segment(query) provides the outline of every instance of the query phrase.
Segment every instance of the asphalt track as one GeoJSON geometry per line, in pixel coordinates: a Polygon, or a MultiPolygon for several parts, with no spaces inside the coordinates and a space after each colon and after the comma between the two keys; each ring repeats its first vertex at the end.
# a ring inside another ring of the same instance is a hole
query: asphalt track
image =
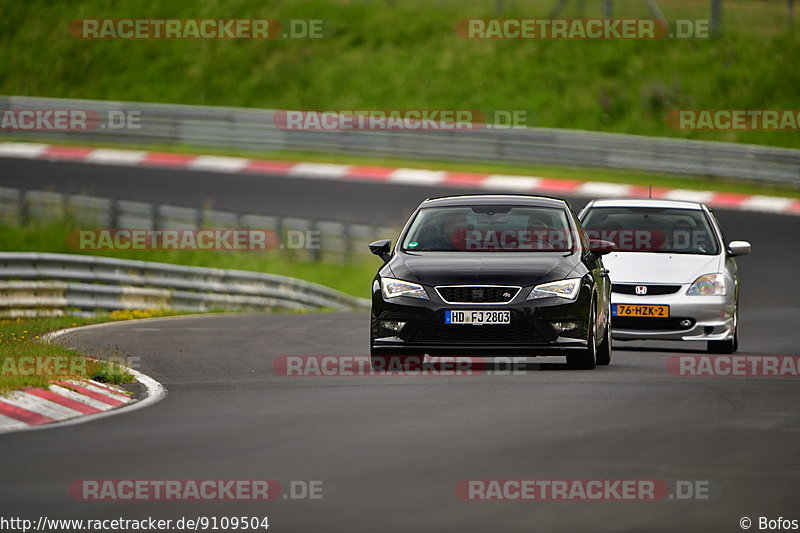
{"type": "MultiPolygon", "coordinates": [[[[592,371],[567,371],[559,358],[533,359],[521,375],[485,375],[469,377],[282,377],[273,371],[272,362],[281,355],[367,355],[367,315],[344,314],[210,316],[125,323],[79,332],[65,341],[93,352],[115,349],[141,360],[141,370],[165,384],[169,396],[153,407],[83,425],[0,436],[0,516],[87,518],[269,515],[273,531],[738,531],[742,516],[800,519],[796,501],[800,490],[800,416],[797,409],[798,378],[683,378],[670,375],[664,366],[672,354],[700,353],[701,345],[617,343],[612,365],[592,371]],[[454,495],[456,482],[466,479],[664,479],[709,480],[716,489],[711,500],[643,502],[464,502],[454,495]],[[75,479],[230,479],[323,480],[325,497],[322,501],[226,502],[78,502],[66,490],[75,479]]],[[[30,161],[0,161],[0,185],[79,190],[187,204],[212,195],[218,208],[397,223],[423,198],[457,191],[400,185],[365,184],[30,161]]],[[[740,355],[796,355],[800,332],[797,218],[720,210],[718,214],[728,239],[751,240],[754,254],[739,261],[742,279],[740,355]]]]}

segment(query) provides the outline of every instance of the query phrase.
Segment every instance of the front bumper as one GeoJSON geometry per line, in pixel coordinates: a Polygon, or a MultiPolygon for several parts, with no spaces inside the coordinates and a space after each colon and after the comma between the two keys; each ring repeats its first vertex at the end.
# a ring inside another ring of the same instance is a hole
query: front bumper
{"type": "Polygon", "coordinates": [[[591,291],[584,287],[574,301],[557,298],[525,300],[531,289],[526,286],[511,302],[504,304],[447,304],[434,294],[429,294],[431,300],[401,297],[384,300],[379,290],[373,293],[371,341],[372,355],[425,355],[521,356],[558,355],[586,349],[589,328],[588,319],[591,300],[591,291]],[[510,325],[446,325],[444,319],[445,310],[508,310],[511,314],[510,325]],[[400,331],[393,331],[385,327],[386,322],[406,322],[400,331]]]}
{"type": "Polygon", "coordinates": [[[644,318],[638,319],[624,318],[612,316],[612,335],[615,340],[667,340],[700,341],[731,340],[734,333],[735,300],[733,295],[719,296],[686,296],[688,285],[684,285],[677,293],[667,295],[647,296],[637,296],[625,294],[612,293],[612,304],[634,304],[669,305],[670,319],[644,318]]]}

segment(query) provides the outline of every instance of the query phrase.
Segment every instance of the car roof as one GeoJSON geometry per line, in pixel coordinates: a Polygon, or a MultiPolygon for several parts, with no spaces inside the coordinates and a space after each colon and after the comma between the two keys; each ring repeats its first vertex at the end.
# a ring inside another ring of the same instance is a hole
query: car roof
{"type": "Polygon", "coordinates": [[[603,199],[601,200],[594,200],[588,207],[592,208],[613,207],[665,208],[687,209],[696,210],[703,210],[704,204],[697,202],[671,200],[649,199],[603,199]]]}
{"type": "Polygon", "coordinates": [[[421,208],[436,207],[458,206],[481,205],[520,205],[540,207],[550,207],[563,209],[567,207],[566,201],[555,198],[540,196],[508,194],[500,194],[494,195],[490,194],[480,195],[458,195],[426,199],[420,206],[421,208]]]}

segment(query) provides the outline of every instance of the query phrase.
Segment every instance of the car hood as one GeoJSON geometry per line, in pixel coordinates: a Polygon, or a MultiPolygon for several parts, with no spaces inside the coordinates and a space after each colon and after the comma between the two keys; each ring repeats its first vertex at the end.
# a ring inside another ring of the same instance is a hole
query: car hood
{"type": "Polygon", "coordinates": [[[577,254],[566,255],[562,252],[543,252],[529,253],[519,252],[480,254],[473,252],[425,252],[396,254],[388,265],[396,278],[419,283],[430,286],[472,284],[490,284],[526,286],[566,278],[579,262],[577,254]]]}
{"type": "Polygon", "coordinates": [[[610,277],[613,282],[620,283],[663,283],[684,284],[692,282],[701,275],[720,271],[720,256],[659,253],[633,252],[613,252],[603,257],[603,265],[610,270],[610,277]]]}

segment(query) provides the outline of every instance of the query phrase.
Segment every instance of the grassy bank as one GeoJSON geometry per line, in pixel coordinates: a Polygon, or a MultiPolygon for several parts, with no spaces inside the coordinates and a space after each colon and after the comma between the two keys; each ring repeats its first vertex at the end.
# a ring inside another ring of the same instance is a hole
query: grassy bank
{"type": "MultiPolygon", "coordinates": [[[[464,17],[497,17],[494,0],[435,1],[321,0],[259,2],[240,0],[195,2],[188,0],[83,0],[56,3],[43,0],[0,2],[0,94],[12,94],[297,109],[383,109],[392,108],[529,110],[534,125],[799,147],[800,136],[793,132],[689,132],[672,130],[663,118],[671,108],[753,109],[794,108],[800,83],[798,31],[787,26],[785,1],[725,0],[724,35],[714,40],[606,41],[477,41],[457,38],[453,24],[464,17]],[[83,41],[72,37],[66,29],[73,19],[94,17],[207,18],[320,18],[330,20],[337,29],[333,38],[319,41],[157,41],[83,41]]],[[[675,0],[660,3],[667,19],[707,19],[709,0],[675,0]]],[[[555,1],[529,2],[506,0],[503,17],[546,17],[555,1]]],[[[631,18],[651,17],[645,1],[615,0],[615,16],[631,18]]],[[[561,17],[602,17],[602,2],[570,2],[561,17]]]]}
{"type": "Polygon", "coordinates": [[[169,311],[151,310],[150,311],[124,312],[114,312],[90,318],[64,317],[0,319],[0,394],[15,389],[26,387],[46,387],[50,380],[65,378],[86,378],[113,384],[123,384],[134,380],[133,375],[124,368],[124,355],[112,350],[105,351],[94,358],[88,358],[76,351],[48,342],[45,338],[46,333],[65,328],[132,318],[142,318],[177,314],[169,311]]]}

